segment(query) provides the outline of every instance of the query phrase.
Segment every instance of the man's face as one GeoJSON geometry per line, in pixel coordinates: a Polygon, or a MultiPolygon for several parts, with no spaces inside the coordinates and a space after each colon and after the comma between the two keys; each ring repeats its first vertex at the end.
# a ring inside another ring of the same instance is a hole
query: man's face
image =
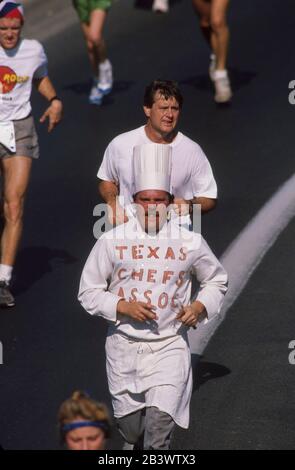
{"type": "Polygon", "coordinates": [[[157,132],[158,132],[162,135],[166,135],[171,133],[176,127],[178,122],[180,111],[179,105],[176,99],[173,97],[166,99],[164,97],[158,90],[155,95],[154,102],[151,108],[144,106],[144,111],[152,128],[157,132]]]}
{"type": "Polygon", "coordinates": [[[13,49],[18,44],[20,37],[22,26],[20,18],[0,18],[0,45],[5,49],[13,49]]]}
{"type": "Polygon", "coordinates": [[[103,430],[99,428],[91,426],[86,426],[67,432],[65,439],[66,445],[69,450],[105,450],[105,434],[103,430]]]}
{"type": "Polygon", "coordinates": [[[137,205],[137,215],[142,226],[146,232],[152,234],[158,232],[166,221],[167,219],[167,208],[170,203],[170,198],[169,194],[165,191],[159,190],[144,190],[146,191],[141,191],[136,194],[134,201],[137,205]]]}

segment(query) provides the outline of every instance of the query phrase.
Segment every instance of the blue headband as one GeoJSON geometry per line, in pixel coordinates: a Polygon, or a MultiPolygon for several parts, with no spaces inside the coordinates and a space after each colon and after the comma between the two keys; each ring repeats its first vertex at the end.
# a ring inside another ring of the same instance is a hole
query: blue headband
{"type": "Polygon", "coordinates": [[[63,425],[61,429],[64,433],[74,430],[78,428],[87,427],[92,426],[90,427],[95,427],[103,429],[104,431],[108,431],[108,426],[106,422],[104,421],[82,421],[80,422],[68,423],[63,425]]]}

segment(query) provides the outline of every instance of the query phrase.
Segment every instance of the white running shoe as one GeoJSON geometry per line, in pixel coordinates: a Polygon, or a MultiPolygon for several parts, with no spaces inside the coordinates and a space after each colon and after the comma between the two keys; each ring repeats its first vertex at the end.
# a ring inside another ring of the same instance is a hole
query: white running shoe
{"type": "Polygon", "coordinates": [[[229,79],[227,73],[224,77],[219,77],[215,75],[214,83],[215,91],[215,96],[214,98],[216,103],[226,103],[230,101],[232,97],[232,92],[229,79]]]}
{"type": "Polygon", "coordinates": [[[152,9],[154,12],[163,13],[168,13],[169,9],[169,0],[154,0],[153,4],[152,9]]]}
{"type": "Polygon", "coordinates": [[[89,103],[92,104],[97,105],[101,105],[103,98],[104,95],[102,91],[98,88],[98,84],[97,79],[94,78],[93,81],[89,96],[89,103]]]}
{"type": "Polygon", "coordinates": [[[214,81],[215,77],[216,63],[216,58],[215,54],[211,54],[210,56],[209,73],[209,74],[211,81],[214,81]]]}
{"type": "Polygon", "coordinates": [[[109,60],[107,58],[105,61],[99,64],[98,87],[101,92],[105,95],[109,94],[111,92],[113,85],[113,75],[112,66],[109,60]]]}

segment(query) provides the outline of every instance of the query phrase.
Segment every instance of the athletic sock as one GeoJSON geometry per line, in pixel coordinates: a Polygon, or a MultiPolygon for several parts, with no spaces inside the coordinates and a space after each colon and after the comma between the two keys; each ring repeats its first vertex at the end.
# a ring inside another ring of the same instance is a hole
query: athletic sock
{"type": "Polygon", "coordinates": [[[0,280],[3,281],[3,280],[7,282],[8,283],[10,282],[12,275],[13,266],[6,265],[4,264],[0,264],[0,280]]]}
{"type": "Polygon", "coordinates": [[[105,59],[104,61],[99,63],[99,70],[102,70],[103,71],[110,68],[111,65],[109,59],[105,59]]]}
{"type": "Polygon", "coordinates": [[[228,76],[227,71],[226,69],[222,70],[215,70],[215,79],[227,78],[226,77],[228,76]]]}

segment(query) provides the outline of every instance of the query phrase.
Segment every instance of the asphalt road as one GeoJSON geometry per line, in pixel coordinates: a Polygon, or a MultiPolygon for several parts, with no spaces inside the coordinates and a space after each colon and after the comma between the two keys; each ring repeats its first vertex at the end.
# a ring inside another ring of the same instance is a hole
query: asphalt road
{"type": "MultiPolygon", "coordinates": [[[[101,108],[88,106],[87,98],[90,82],[90,71],[78,22],[44,42],[49,57],[50,73],[65,103],[65,120],[52,135],[47,135],[45,126],[38,125],[42,157],[35,164],[26,204],[25,229],[13,283],[18,305],[13,309],[0,311],[0,340],[3,346],[3,363],[0,367],[0,442],[4,449],[54,449],[59,447],[55,416],[59,405],[76,388],[86,389],[97,398],[110,404],[105,371],[104,342],[106,327],[103,321],[86,315],[76,300],[79,279],[84,262],[94,242],[92,231],[94,222],[93,209],[98,202],[96,173],[106,145],[115,135],[141,125],[144,121],[141,105],[144,86],[152,79],[158,77],[174,78],[180,82],[185,101],[180,127],[183,132],[200,143],[212,164],[219,188],[219,207],[203,220],[203,233],[218,257],[263,205],[294,171],[293,143],[295,108],[288,103],[288,84],[294,77],[292,46],[295,26],[295,6],[292,0],[271,0],[232,2],[229,17],[232,41],[229,61],[234,97],[231,107],[217,108],[213,102],[211,85],[207,76],[208,51],[200,33],[189,1],[174,1],[169,15],[157,16],[144,9],[133,9],[133,1],[115,2],[108,19],[106,37],[116,79],[114,91],[101,108]]],[[[285,230],[259,266],[206,350],[195,374],[191,425],[188,431],[177,430],[173,446],[178,449],[292,449],[295,441],[294,408],[295,367],[288,363],[288,344],[295,336],[294,306],[294,221],[285,230]]],[[[42,114],[44,103],[39,97],[33,96],[35,118],[42,114]]],[[[111,448],[120,448],[121,440],[115,431],[110,443],[111,448]]]]}

